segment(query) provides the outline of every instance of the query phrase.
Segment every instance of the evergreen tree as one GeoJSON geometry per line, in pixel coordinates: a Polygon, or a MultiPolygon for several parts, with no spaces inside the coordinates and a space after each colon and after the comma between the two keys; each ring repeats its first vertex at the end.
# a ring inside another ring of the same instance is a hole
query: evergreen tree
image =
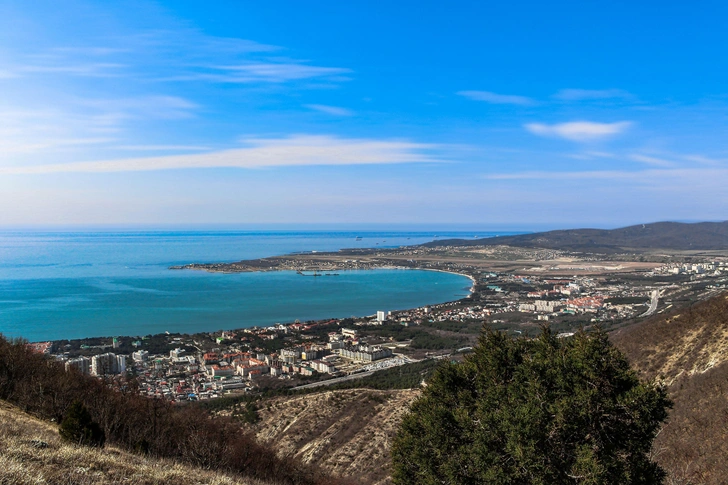
{"type": "Polygon", "coordinates": [[[640,381],[621,352],[610,344],[606,334],[601,330],[588,334],[582,331],[570,338],[558,339],[546,327],[538,339],[512,339],[501,333],[485,329],[476,347],[463,363],[447,363],[438,368],[402,423],[392,448],[394,484],[433,484],[582,484],[586,485],[639,484],[661,484],[665,472],[648,458],[651,444],[671,405],[662,387],[640,381]]]}
{"type": "Polygon", "coordinates": [[[98,424],[92,420],[90,413],[82,403],[75,401],[69,408],[60,425],[59,432],[61,437],[66,440],[77,444],[96,447],[102,447],[105,441],[105,434],[98,424]]]}

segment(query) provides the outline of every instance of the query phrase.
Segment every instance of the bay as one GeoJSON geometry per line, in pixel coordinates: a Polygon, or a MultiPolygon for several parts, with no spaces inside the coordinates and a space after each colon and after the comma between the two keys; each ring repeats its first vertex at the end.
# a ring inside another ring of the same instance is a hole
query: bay
{"type": "MultiPolygon", "coordinates": [[[[168,266],[193,262],[233,261],[300,252],[327,251],[356,247],[394,247],[431,241],[433,232],[354,231],[94,231],[78,232],[0,231],[0,333],[9,337],[23,337],[32,341],[123,335],[140,336],[168,331],[186,333],[268,325],[293,321],[370,315],[379,310],[405,309],[459,299],[468,294],[471,283],[464,276],[430,271],[394,270],[342,271],[337,276],[305,277],[289,271],[259,273],[217,274],[194,271],[171,271],[168,266]]],[[[445,232],[438,237],[487,237],[497,234],[492,232],[445,232]]]]}

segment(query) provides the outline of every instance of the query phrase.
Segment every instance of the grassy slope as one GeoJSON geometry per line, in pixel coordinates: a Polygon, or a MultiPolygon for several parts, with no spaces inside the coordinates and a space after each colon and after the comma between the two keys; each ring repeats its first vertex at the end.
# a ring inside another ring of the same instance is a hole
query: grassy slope
{"type": "Polygon", "coordinates": [[[35,484],[73,485],[112,484],[122,483],[132,485],[158,485],[172,483],[179,485],[196,484],[223,485],[265,485],[264,482],[247,480],[242,481],[217,473],[179,464],[169,460],[158,460],[131,454],[112,447],[94,449],[68,444],[60,439],[56,426],[37,419],[0,400],[0,484],[26,485],[35,484]],[[34,442],[46,443],[44,447],[35,446],[34,442]]]}
{"type": "Polygon", "coordinates": [[[670,472],[672,484],[725,484],[728,476],[728,373],[728,294],[724,294],[669,314],[655,316],[635,326],[618,331],[611,337],[615,344],[625,352],[632,363],[646,377],[660,379],[668,385],[669,394],[675,403],[667,424],[655,441],[654,451],[659,462],[670,472]]]}

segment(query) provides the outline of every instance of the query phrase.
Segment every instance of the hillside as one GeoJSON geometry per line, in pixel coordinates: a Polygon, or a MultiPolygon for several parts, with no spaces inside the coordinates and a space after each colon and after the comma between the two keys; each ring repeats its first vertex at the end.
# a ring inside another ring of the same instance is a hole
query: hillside
{"type": "Polygon", "coordinates": [[[664,222],[643,224],[610,230],[588,229],[559,230],[529,234],[473,240],[439,240],[423,245],[428,247],[443,246],[479,246],[502,245],[521,247],[534,247],[565,250],[609,253],[631,250],[667,249],[672,250],[728,250],[728,221],[717,222],[686,223],[664,222]]]}
{"type": "MultiPolygon", "coordinates": [[[[166,458],[190,466],[219,471],[242,480],[258,480],[291,485],[330,485],[336,482],[312,467],[291,459],[280,460],[273,450],[259,442],[237,422],[231,418],[211,416],[206,410],[195,406],[177,406],[166,400],[146,398],[122,381],[101,380],[72,371],[67,373],[60,363],[36,352],[22,341],[9,341],[0,336],[0,400],[47,421],[57,423],[69,416],[74,407],[81,406],[88,411],[89,418],[105,436],[105,445],[158,458],[166,458]]],[[[34,463],[30,455],[27,463],[34,463]]]]}
{"type": "Polygon", "coordinates": [[[724,294],[668,314],[656,316],[637,325],[617,332],[611,337],[615,344],[625,352],[632,363],[647,378],[658,378],[667,384],[670,397],[675,401],[667,424],[655,441],[654,449],[658,460],[670,473],[674,484],[724,484],[728,471],[728,463],[725,459],[728,454],[728,373],[728,294],[724,294]]]}
{"type": "Polygon", "coordinates": [[[258,439],[277,448],[281,457],[298,456],[303,462],[317,465],[327,472],[349,478],[364,484],[380,484],[389,483],[390,443],[405,411],[418,394],[418,390],[391,390],[354,389],[321,392],[290,397],[276,397],[263,401],[259,406],[260,422],[254,426],[258,439]]]}
{"type": "Polygon", "coordinates": [[[223,474],[183,465],[170,460],[154,459],[132,454],[115,447],[107,447],[103,449],[94,449],[72,445],[61,440],[55,425],[37,419],[0,400],[0,484],[26,485],[43,483],[85,485],[105,484],[154,485],[169,483],[180,485],[265,485],[269,483],[256,480],[240,480],[223,474]]]}

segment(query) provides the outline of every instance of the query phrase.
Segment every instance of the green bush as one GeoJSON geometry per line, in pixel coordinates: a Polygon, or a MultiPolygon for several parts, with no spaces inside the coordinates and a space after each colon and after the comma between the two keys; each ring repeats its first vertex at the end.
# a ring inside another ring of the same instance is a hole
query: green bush
{"type": "Polygon", "coordinates": [[[103,447],[105,440],[105,435],[103,431],[97,423],[93,421],[91,416],[85,406],[76,400],[69,408],[65,416],[61,422],[59,430],[60,436],[67,441],[81,445],[96,447],[103,447]]]}
{"type": "Polygon", "coordinates": [[[239,418],[241,422],[248,424],[253,424],[257,423],[260,419],[258,413],[258,407],[253,401],[248,401],[243,405],[241,410],[237,410],[235,414],[239,418]]]}
{"type": "Polygon", "coordinates": [[[443,365],[437,368],[424,391],[404,419],[392,446],[394,484],[587,484],[591,485],[632,484],[661,484],[665,474],[648,456],[651,445],[671,405],[662,387],[641,382],[621,352],[611,345],[605,333],[600,330],[591,334],[580,332],[572,338],[558,340],[546,327],[538,339],[512,339],[504,334],[488,330],[481,335],[479,343],[463,363],[443,365]]]}

